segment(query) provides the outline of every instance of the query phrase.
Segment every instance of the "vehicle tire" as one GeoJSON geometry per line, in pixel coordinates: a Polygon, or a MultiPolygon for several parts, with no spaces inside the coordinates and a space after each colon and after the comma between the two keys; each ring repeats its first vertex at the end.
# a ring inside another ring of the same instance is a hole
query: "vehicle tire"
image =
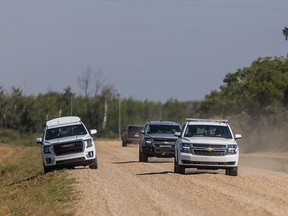
{"type": "Polygon", "coordinates": [[[127,143],[122,140],[122,147],[127,147],[127,143]]]}
{"type": "Polygon", "coordinates": [[[238,174],[238,167],[232,167],[234,168],[230,168],[230,174],[229,172],[230,176],[237,176],[238,174]]]}
{"type": "Polygon", "coordinates": [[[44,173],[45,174],[49,172],[52,172],[54,170],[53,167],[49,166],[51,167],[47,166],[46,167],[44,163],[43,163],[44,173]]]}
{"type": "Polygon", "coordinates": [[[185,174],[185,167],[184,167],[180,165],[178,165],[178,163],[176,159],[176,157],[174,157],[174,173],[185,174]]]}
{"type": "Polygon", "coordinates": [[[139,148],[139,162],[148,162],[148,157],[146,153],[145,152],[141,152],[139,148]]]}
{"type": "Polygon", "coordinates": [[[235,176],[239,175],[238,174],[238,167],[235,167],[231,168],[227,168],[225,172],[226,175],[235,176]]]}
{"type": "Polygon", "coordinates": [[[174,173],[177,173],[177,169],[178,171],[177,167],[177,163],[176,156],[174,156],[174,173]]]}
{"type": "Polygon", "coordinates": [[[98,165],[97,158],[96,156],[95,158],[91,164],[89,166],[90,169],[98,169],[98,165]]]}
{"type": "Polygon", "coordinates": [[[176,165],[175,170],[176,172],[174,173],[185,174],[185,167],[184,167],[180,165],[176,165]]]}
{"type": "Polygon", "coordinates": [[[230,168],[226,168],[225,171],[225,175],[230,175],[230,168]]]}

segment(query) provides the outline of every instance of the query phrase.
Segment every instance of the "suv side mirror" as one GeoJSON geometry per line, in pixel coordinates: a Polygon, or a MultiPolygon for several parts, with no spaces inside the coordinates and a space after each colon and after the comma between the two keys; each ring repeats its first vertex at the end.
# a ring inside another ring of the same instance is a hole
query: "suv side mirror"
{"type": "Polygon", "coordinates": [[[175,131],[174,136],[180,137],[181,136],[181,132],[176,132],[175,131]]]}
{"type": "Polygon", "coordinates": [[[41,144],[42,144],[42,138],[36,138],[36,143],[41,144]]]}
{"type": "Polygon", "coordinates": [[[242,137],[242,135],[240,134],[235,134],[234,138],[235,136],[235,139],[241,139],[242,137]]]}
{"type": "Polygon", "coordinates": [[[91,129],[90,132],[91,136],[92,135],[97,133],[97,130],[95,129],[91,129]]]}
{"type": "Polygon", "coordinates": [[[139,132],[140,134],[144,134],[144,130],[140,130],[139,132]]]}

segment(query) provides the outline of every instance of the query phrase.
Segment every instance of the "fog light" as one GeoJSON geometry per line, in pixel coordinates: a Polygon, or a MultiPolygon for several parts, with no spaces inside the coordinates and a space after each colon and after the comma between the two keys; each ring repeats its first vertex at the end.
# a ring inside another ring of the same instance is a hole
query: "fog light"
{"type": "Polygon", "coordinates": [[[46,158],[46,163],[49,164],[51,163],[51,158],[46,158]]]}
{"type": "Polygon", "coordinates": [[[89,151],[91,152],[88,152],[88,156],[91,157],[93,157],[93,151],[89,151]]]}

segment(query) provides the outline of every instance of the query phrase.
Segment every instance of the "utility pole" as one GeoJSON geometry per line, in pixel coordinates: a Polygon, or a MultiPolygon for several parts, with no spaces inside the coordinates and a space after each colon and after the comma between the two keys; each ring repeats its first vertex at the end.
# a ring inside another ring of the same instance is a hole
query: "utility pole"
{"type": "Polygon", "coordinates": [[[119,101],[118,108],[118,137],[120,141],[121,138],[121,98],[120,94],[117,94],[118,98],[118,103],[119,101]]]}

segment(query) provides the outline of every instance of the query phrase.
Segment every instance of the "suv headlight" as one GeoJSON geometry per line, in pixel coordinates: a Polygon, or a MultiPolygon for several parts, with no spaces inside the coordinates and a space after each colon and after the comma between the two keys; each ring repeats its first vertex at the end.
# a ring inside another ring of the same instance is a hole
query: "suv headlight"
{"type": "Polygon", "coordinates": [[[93,140],[91,139],[86,140],[84,141],[86,148],[94,146],[93,145],[93,140]]]}
{"type": "Polygon", "coordinates": [[[149,146],[153,144],[153,140],[151,139],[145,139],[144,143],[142,144],[147,145],[149,146]]]}
{"type": "Polygon", "coordinates": [[[49,145],[43,147],[44,154],[51,154],[50,148],[52,147],[49,145]]]}
{"type": "Polygon", "coordinates": [[[191,144],[189,143],[182,143],[178,146],[180,147],[180,151],[186,153],[191,153],[191,144]]]}
{"type": "Polygon", "coordinates": [[[228,145],[227,154],[237,154],[238,150],[238,146],[234,144],[232,145],[228,145]]]}

